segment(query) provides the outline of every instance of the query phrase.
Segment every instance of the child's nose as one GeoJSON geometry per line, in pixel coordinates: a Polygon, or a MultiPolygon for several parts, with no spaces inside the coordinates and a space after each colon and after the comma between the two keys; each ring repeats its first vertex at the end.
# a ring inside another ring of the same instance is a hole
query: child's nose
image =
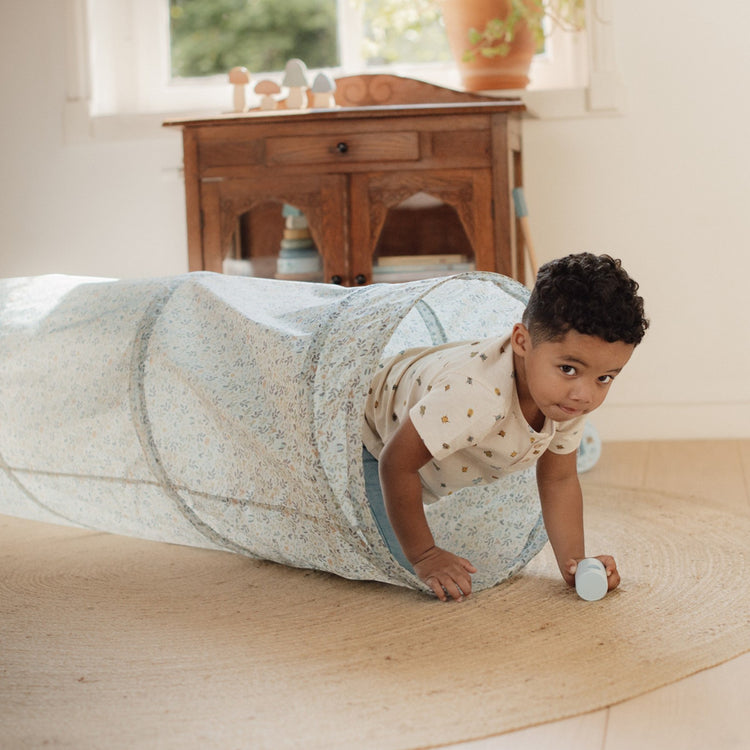
{"type": "Polygon", "coordinates": [[[571,399],[582,404],[590,404],[593,400],[593,391],[591,386],[584,382],[578,381],[573,387],[570,395],[571,399]]]}

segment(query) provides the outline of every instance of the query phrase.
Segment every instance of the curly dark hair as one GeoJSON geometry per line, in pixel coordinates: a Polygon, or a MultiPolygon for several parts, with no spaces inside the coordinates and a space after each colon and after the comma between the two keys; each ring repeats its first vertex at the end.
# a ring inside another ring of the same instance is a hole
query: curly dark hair
{"type": "Polygon", "coordinates": [[[534,342],[553,341],[559,340],[570,330],[598,337],[608,342],[620,341],[635,345],[640,343],[650,325],[644,314],[644,303],[642,297],[637,295],[639,285],[622,269],[621,261],[606,255],[597,255],[587,252],[565,256],[545,264],[539,269],[536,282],[523,316],[523,322],[529,330],[534,342]]]}

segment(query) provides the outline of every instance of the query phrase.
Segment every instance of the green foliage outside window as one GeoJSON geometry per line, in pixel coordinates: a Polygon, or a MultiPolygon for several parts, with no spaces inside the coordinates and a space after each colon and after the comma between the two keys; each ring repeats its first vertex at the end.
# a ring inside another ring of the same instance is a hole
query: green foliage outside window
{"type": "Polygon", "coordinates": [[[252,72],[265,72],[284,69],[287,60],[294,57],[303,59],[310,68],[336,67],[339,63],[337,37],[336,0],[170,0],[171,65],[173,77],[193,77],[224,74],[234,66],[245,66],[252,72]]]}
{"type": "MultiPolygon", "coordinates": [[[[170,0],[171,65],[173,77],[196,77],[224,74],[234,66],[245,66],[253,73],[281,71],[290,58],[300,58],[311,68],[333,68],[340,65],[337,31],[337,0],[170,0]]],[[[349,0],[362,8],[364,37],[362,55],[366,65],[380,65],[396,62],[419,63],[450,60],[450,54],[439,9],[433,0],[349,0]]]]}
{"type": "Polygon", "coordinates": [[[363,56],[368,64],[376,65],[395,62],[418,63],[449,61],[451,57],[439,5],[432,0],[357,0],[363,4],[364,28],[364,43],[363,56]]]}

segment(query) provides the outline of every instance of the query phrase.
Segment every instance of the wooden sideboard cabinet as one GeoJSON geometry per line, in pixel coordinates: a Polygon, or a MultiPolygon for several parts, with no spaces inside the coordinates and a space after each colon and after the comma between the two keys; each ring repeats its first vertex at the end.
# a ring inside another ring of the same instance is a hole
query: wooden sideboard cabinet
{"type": "Polygon", "coordinates": [[[519,99],[492,99],[394,76],[351,76],[337,81],[337,109],[281,110],[170,120],[164,126],[182,128],[190,270],[222,271],[222,262],[231,248],[239,217],[261,204],[271,201],[293,205],[303,211],[323,262],[323,279],[334,283],[354,285],[371,283],[374,251],[389,211],[416,194],[426,194],[454,208],[472,249],[477,269],[502,273],[523,281],[523,248],[514,213],[512,189],[522,184],[520,115],[524,108],[519,99]]]}

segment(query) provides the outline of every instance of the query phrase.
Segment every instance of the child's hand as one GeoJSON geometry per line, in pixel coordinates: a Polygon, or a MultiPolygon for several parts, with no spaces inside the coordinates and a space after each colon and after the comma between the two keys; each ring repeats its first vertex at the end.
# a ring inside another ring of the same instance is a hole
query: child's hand
{"type": "MultiPolygon", "coordinates": [[[[615,589],[619,584],[621,579],[617,567],[616,562],[612,556],[607,555],[595,556],[604,565],[608,583],[608,591],[615,589]]],[[[580,560],[570,559],[565,566],[565,571],[569,574],[565,580],[571,585],[575,585],[575,573],[580,560]]]]}
{"type": "Polygon", "coordinates": [[[467,559],[456,556],[452,553],[435,546],[433,546],[418,560],[412,564],[417,576],[429,586],[441,601],[447,601],[449,596],[457,601],[461,601],[471,593],[471,573],[475,573],[476,569],[467,559]]]}

